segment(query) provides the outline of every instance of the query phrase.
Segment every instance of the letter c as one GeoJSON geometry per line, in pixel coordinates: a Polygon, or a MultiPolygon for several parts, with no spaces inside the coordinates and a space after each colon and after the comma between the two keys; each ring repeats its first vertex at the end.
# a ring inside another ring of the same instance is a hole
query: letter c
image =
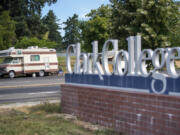
{"type": "Polygon", "coordinates": [[[71,51],[75,52],[75,45],[73,44],[71,45],[69,45],[66,52],[66,59],[67,71],[70,73],[72,73],[71,62],[71,58],[70,57],[71,51]]]}

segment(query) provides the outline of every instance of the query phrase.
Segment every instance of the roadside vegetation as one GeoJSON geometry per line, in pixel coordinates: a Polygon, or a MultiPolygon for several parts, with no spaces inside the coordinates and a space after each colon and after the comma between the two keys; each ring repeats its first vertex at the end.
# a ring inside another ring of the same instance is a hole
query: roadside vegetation
{"type": "Polygon", "coordinates": [[[0,58],[0,65],[3,61],[3,58],[0,58]]]}
{"type": "MultiPolygon", "coordinates": [[[[64,56],[60,56],[62,57],[58,57],[59,69],[61,68],[64,72],[65,74],[67,72],[66,65],[66,57],[64,56]]],[[[75,58],[73,55],[71,58],[71,62],[72,68],[75,63],[75,58]]]]}
{"type": "Polygon", "coordinates": [[[116,135],[113,131],[102,128],[102,129],[91,130],[90,128],[86,128],[83,126],[87,124],[78,124],[78,120],[74,118],[60,113],[61,109],[60,110],[60,105],[56,103],[51,104],[49,103],[46,103],[32,107],[24,107],[11,110],[0,110],[0,135],[116,135]]]}

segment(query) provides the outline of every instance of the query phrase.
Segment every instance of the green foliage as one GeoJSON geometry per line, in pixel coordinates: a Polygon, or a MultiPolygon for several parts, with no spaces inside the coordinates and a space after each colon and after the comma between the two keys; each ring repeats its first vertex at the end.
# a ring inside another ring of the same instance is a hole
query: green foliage
{"type": "Polygon", "coordinates": [[[9,16],[9,12],[7,11],[5,11],[1,13],[0,16],[0,50],[2,49],[6,49],[12,46],[12,45],[15,41],[16,40],[15,35],[15,23],[12,19],[11,21],[11,17],[9,16]]]}
{"type": "Polygon", "coordinates": [[[180,45],[180,20],[178,23],[174,28],[174,30],[173,28],[170,34],[170,38],[171,44],[172,46],[176,46],[179,47],[180,45]]]}
{"type": "Polygon", "coordinates": [[[49,5],[53,4],[54,3],[58,1],[56,0],[2,0],[0,1],[1,9],[0,7],[0,12],[6,10],[10,10],[11,14],[11,16],[15,17],[18,16],[30,16],[34,14],[39,14],[40,16],[42,8],[44,7],[46,3],[49,5]]]}
{"type": "MultiPolygon", "coordinates": [[[[173,46],[180,46],[180,13],[179,11],[177,15],[178,17],[178,22],[174,25],[175,26],[171,28],[170,39],[172,47],[173,46]]],[[[176,1],[175,3],[179,9],[180,12],[180,2],[176,1]]]]}
{"type": "Polygon", "coordinates": [[[82,21],[80,27],[82,30],[82,38],[84,42],[83,47],[83,49],[87,51],[91,51],[92,49],[91,42],[95,40],[97,40],[99,44],[98,43],[99,50],[103,48],[102,47],[105,41],[110,38],[110,29],[111,25],[110,21],[111,11],[110,7],[108,5],[106,6],[103,5],[96,10],[90,10],[92,11],[88,14],[86,15],[90,18],[89,19],[88,21],[82,21]]]}
{"type": "Polygon", "coordinates": [[[48,39],[51,41],[58,43],[59,48],[60,47],[62,40],[62,38],[59,31],[57,31],[61,29],[60,28],[59,24],[56,22],[59,21],[52,10],[50,10],[47,15],[43,18],[43,22],[46,26],[48,29],[48,39]]]}
{"type": "Polygon", "coordinates": [[[0,58],[0,65],[4,60],[4,58],[0,58]]]}
{"type": "Polygon", "coordinates": [[[42,48],[43,47],[52,48],[56,48],[57,44],[58,43],[46,40],[39,40],[39,39],[34,37],[34,38],[23,37],[23,38],[16,43],[15,47],[18,48],[26,48],[30,46],[37,46],[42,48]]]}
{"type": "Polygon", "coordinates": [[[64,22],[65,27],[64,28],[65,34],[63,38],[64,49],[65,48],[70,44],[73,44],[79,42],[80,42],[80,33],[79,24],[78,15],[74,14],[73,16],[68,18],[66,21],[67,22],[64,22]]]}
{"type": "Polygon", "coordinates": [[[29,37],[36,37],[40,39],[41,39],[45,33],[46,33],[48,29],[47,28],[43,23],[40,16],[38,15],[34,15],[29,17],[26,19],[27,23],[26,21],[29,31],[29,37]]]}
{"type": "Polygon", "coordinates": [[[16,43],[16,47],[21,48],[25,48],[28,46],[36,45],[42,47],[48,47],[52,48],[56,47],[61,44],[61,37],[59,31],[58,33],[59,28],[56,17],[52,11],[49,12],[47,16],[42,19],[41,15],[41,11],[42,9],[45,5],[46,4],[50,5],[58,1],[56,0],[1,0],[0,3],[0,32],[1,30],[0,37],[0,49],[6,49],[12,46],[16,43]],[[6,10],[10,12],[5,13],[6,10]]]}
{"type": "Polygon", "coordinates": [[[98,16],[108,18],[110,18],[112,13],[111,10],[112,10],[110,6],[108,5],[102,5],[97,9],[93,9],[89,12],[91,13],[89,13],[85,16],[90,17],[90,20],[96,18],[98,16]]]}
{"type": "Polygon", "coordinates": [[[85,25],[86,25],[85,29],[83,31],[84,48],[84,50],[91,51],[92,45],[91,47],[91,42],[95,40],[98,41],[99,45],[99,49],[102,49],[102,47],[104,43],[109,37],[108,28],[109,30],[108,23],[108,19],[104,17],[100,17],[98,16],[93,19],[88,21],[87,21],[85,25]]]}
{"type": "MultiPolygon", "coordinates": [[[[65,72],[63,73],[67,73],[66,61],[66,57],[65,56],[62,56],[58,57],[59,68],[60,68],[65,72]]],[[[72,68],[74,66],[76,60],[75,56],[71,56],[71,62],[72,68]]],[[[72,70],[73,70],[74,69],[72,69],[72,70]]]]}
{"type": "Polygon", "coordinates": [[[122,48],[125,48],[127,43],[126,40],[127,36],[141,35],[143,39],[143,47],[147,48],[151,48],[153,49],[159,47],[171,46],[169,36],[173,27],[176,26],[178,19],[178,14],[179,12],[176,4],[171,0],[157,0],[159,1],[149,0],[109,0],[111,1],[112,9],[112,20],[111,18],[112,24],[113,38],[117,38],[120,40],[120,44],[122,48]]]}
{"type": "Polygon", "coordinates": [[[1,7],[0,9],[0,13],[1,13],[6,10],[8,10],[10,11],[10,15],[12,18],[16,23],[16,28],[17,28],[15,32],[16,32],[17,39],[21,39],[20,38],[25,36],[30,37],[36,37],[40,39],[47,31],[48,30],[44,24],[42,22],[41,15],[41,11],[43,7],[44,7],[46,3],[50,5],[51,4],[55,3],[57,0],[1,0],[0,3],[1,7]]]}
{"type": "Polygon", "coordinates": [[[16,34],[18,39],[19,39],[24,36],[31,37],[38,37],[40,39],[42,38],[45,33],[46,33],[48,29],[47,28],[43,23],[41,18],[42,17],[36,14],[34,14],[34,15],[26,17],[27,16],[18,16],[13,18],[16,22],[16,34]]]}
{"type": "Polygon", "coordinates": [[[30,37],[32,35],[30,30],[29,29],[27,22],[24,16],[18,16],[13,19],[16,21],[16,26],[15,24],[16,28],[16,32],[15,30],[16,34],[16,37],[19,39],[24,36],[26,36],[30,37]]]}

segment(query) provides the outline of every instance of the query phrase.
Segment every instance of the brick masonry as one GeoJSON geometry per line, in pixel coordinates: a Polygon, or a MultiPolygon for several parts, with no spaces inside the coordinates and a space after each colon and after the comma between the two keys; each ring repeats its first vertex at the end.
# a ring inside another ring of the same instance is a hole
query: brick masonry
{"type": "Polygon", "coordinates": [[[164,95],[158,95],[150,93],[142,93],[125,91],[120,89],[119,90],[115,90],[108,88],[100,88],[88,86],[75,85],[69,84],[62,84],[61,87],[61,102],[62,112],[75,115],[82,120],[90,122],[97,124],[103,125],[103,126],[115,129],[118,133],[122,133],[126,135],[180,135],[180,97],[164,95]]]}

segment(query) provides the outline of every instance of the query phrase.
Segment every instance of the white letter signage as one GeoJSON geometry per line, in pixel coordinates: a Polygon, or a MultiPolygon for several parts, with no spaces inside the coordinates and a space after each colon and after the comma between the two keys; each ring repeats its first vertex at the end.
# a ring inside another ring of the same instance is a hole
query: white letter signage
{"type": "Polygon", "coordinates": [[[100,80],[104,80],[103,76],[110,76],[114,75],[119,76],[130,76],[134,77],[138,76],[147,77],[152,77],[151,81],[150,86],[154,93],[161,94],[165,93],[167,86],[167,77],[176,78],[180,77],[176,70],[174,61],[180,59],[180,47],[170,48],[158,48],[154,50],[149,49],[145,49],[141,51],[141,36],[131,36],[127,38],[128,46],[128,52],[125,50],[118,50],[118,40],[108,40],[104,43],[103,48],[101,53],[98,52],[98,42],[96,41],[92,42],[93,53],[81,53],[80,43],[69,45],[66,52],[67,57],[66,58],[67,70],[71,75],[73,72],[76,74],[99,74],[100,80]],[[74,72],[72,71],[70,55],[73,51],[76,57],[76,62],[74,66],[74,72]],[[162,86],[159,91],[156,85],[156,81],[161,81],[162,86]],[[111,71],[109,67],[109,63],[114,67],[111,71]],[[161,72],[162,69],[166,69],[168,71],[161,72]],[[110,47],[113,50],[109,50],[110,47]],[[111,62],[108,61],[111,59],[111,62]],[[147,66],[150,65],[150,67],[147,66]]]}

